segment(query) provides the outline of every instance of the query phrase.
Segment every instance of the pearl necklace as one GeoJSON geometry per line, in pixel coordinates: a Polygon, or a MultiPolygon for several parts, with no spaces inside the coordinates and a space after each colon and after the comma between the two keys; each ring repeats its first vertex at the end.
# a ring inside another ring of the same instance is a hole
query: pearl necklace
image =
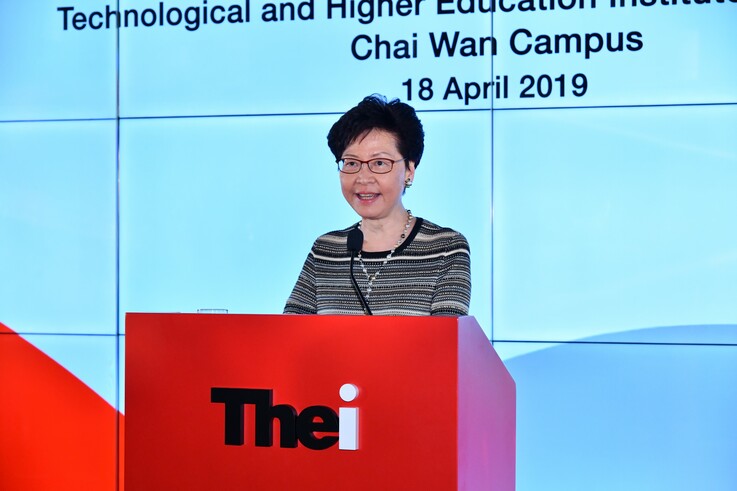
{"type": "MultiPolygon", "coordinates": [[[[408,218],[403,231],[400,237],[376,272],[372,275],[369,274],[365,265],[362,259],[362,251],[359,251],[357,258],[358,258],[362,269],[368,280],[368,284],[365,299],[368,300],[372,291],[372,287],[374,282],[377,278],[382,269],[389,261],[398,247],[405,239],[409,230],[413,217],[411,210],[407,210],[408,218]]],[[[357,226],[362,227],[362,219],[357,226]]]]}

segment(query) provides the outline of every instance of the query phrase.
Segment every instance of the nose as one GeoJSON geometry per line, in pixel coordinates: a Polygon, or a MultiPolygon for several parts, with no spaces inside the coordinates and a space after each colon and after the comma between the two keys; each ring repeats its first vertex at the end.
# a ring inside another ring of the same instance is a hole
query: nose
{"type": "Polygon", "coordinates": [[[358,173],[356,173],[357,179],[358,180],[362,180],[364,181],[373,179],[373,177],[374,173],[370,171],[370,170],[368,166],[368,162],[362,162],[358,173]]]}

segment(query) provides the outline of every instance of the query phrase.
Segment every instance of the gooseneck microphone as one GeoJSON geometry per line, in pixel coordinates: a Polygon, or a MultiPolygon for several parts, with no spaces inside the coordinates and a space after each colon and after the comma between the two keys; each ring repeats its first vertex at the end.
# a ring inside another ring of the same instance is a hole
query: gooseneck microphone
{"type": "Polygon", "coordinates": [[[350,276],[353,287],[359,299],[365,314],[366,315],[373,315],[364,296],[361,291],[354,276],[353,267],[356,253],[361,251],[363,243],[363,232],[357,227],[350,230],[347,237],[347,248],[351,255],[350,264],[350,276]]]}

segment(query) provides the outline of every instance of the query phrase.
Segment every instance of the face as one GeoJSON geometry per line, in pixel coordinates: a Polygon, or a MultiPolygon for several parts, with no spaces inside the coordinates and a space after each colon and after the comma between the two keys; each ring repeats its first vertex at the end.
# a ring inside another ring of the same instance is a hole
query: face
{"type": "MultiPolygon", "coordinates": [[[[367,165],[363,165],[358,173],[352,174],[340,173],[340,180],[343,195],[352,208],[364,219],[384,219],[396,214],[404,217],[404,208],[401,201],[406,179],[414,179],[414,161],[405,166],[404,160],[395,163],[391,171],[385,174],[377,174],[370,171],[367,165]]],[[[345,149],[342,158],[352,158],[363,161],[379,158],[384,158],[395,161],[403,157],[398,150],[396,137],[389,132],[374,129],[360,137],[345,149]]]]}

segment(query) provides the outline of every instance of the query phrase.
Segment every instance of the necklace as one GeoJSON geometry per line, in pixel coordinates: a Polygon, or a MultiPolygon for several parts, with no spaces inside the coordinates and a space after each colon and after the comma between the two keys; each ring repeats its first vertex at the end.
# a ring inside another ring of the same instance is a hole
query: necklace
{"type": "MultiPolygon", "coordinates": [[[[358,256],[359,262],[363,271],[367,278],[368,284],[365,299],[368,300],[372,291],[372,286],[382,269],[388,262],[398,247],[405,239],[409,230],[413,217],[411,210],[407,210],[408,217],[403,232],[392,249],[374,274],[370,276],[362,259],[362,254],[359,250],[358,256]]],[[[359,228],[362,228],[362,219],[359,223],[359,228]]]]}

